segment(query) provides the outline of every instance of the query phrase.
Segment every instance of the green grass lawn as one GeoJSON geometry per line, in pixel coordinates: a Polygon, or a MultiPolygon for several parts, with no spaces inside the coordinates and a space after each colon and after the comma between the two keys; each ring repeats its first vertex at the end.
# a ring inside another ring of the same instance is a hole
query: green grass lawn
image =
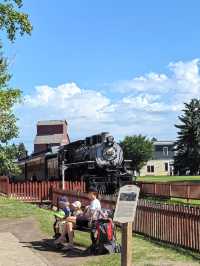
{"type": "Polygon", "coordinates": [[[137,181],[152,182],[173,182],[177,181],[179,182],[186,181],[199,182],[200,184],[200,176],[141,176],[137,178],[137,181]]]}
{"type": "MultiPolygon", "coordinates": [[[[143,237],[138,235],[134,235],[133,242],[133,259],[134,265],[148,266],[163,265],[175,265],[179,262],[186,263],[185,266],[191,263],[195,263],[192,265],[200,265],[198,261],[200,258],[200,254],[193,253],[182,249],[176,250],[166,245],[159,243],[154,243],[148,240],[143,237]],[[165,264],[169,262],[172,264],[165,264]]],[[[52,231],[53,214],[50,211],[41,209],[34,205],[25,203],[18,201],[0,197],[0,218],[20,218],[30,216],[34,216],[39,222],[42,231],[51,236],[53,232],[52,231]]],[[[94,257],[94,261],[89,262],[85,265],[91,266],[95,265],[108,266],[115,266],[120,265],[120,254],[115,254],[113,255],[107,255],[99,257],[94,257]]],[[[89,234],[81,232],[75,232],[75,242],[87,248],[90,244],[89,234]]]]}
{"type": "Polygon", "coordinates": [[[181,198],[177,198],[165,199],[160,199],[159,197],[155,197],[147,196],[143,198],[151,201],[162,203],[175,204],[189,205],[192,206],[190,205],[199,206],[200,204],[200,200],[189,200],[181,198]]]}
{"type": "Polygon", "coordinates": [[[174,203],[188,205],[200,205],[200,200],[190,200],[178,198],[171,198],[171,199],[167,201],[170,203],[174,203]]]}

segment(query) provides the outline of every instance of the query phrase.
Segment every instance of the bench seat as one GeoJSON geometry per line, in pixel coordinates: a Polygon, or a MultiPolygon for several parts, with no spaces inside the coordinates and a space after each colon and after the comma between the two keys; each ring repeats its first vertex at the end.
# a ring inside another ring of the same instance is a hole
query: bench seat
{"type": "Polygon", "coordinates": [[[74,230],[76,230],[90,233],[91,232],[91,228],[88,227],[76,226],[75,225],[74,230]]]}

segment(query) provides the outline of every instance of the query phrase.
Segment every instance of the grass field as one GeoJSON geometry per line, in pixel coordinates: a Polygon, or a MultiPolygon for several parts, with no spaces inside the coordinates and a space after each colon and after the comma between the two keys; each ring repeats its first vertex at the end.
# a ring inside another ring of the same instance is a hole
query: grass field
{"type": "MultiPolygon", "coordinates": [[[[200,254],[193,253],[182,249],[176,250],[166,245],[151,242],[142,237],[135,234],[133,242],[133,257],[134,265],[148,266],[165,265],[173,266],[176,265],[200,265],[198,262],[200,258],[200,254]]],[[[0,218],[20,218],[30,216],[34,216],[39,222],[42,231],[51,236],[52,234],[52,228],[53,216],[50,211],[41,209],[34,205],[29,204],[1,197],[0,198],[0,218]]],[[[97,265],[106,266],[115,266],[120,265],[120,255],[115,254],[113,255],[106,255],[99,258],[95,257],[94,261],[86,264],[89,266],[93,266],[97,265]]],[[[88,233],[76,232],[75,237],[75,241],[83,246],[88,247],[90,244],[88,233]]]]}
{"type": "Polygon", "coordinates": [[[186,181],[199,182],[200,184],[200,176],[141,176],[137,178],[137,181],[152,182],[178,182],[176,181],[181,182],[186,181]]]}
{"type": "Polygon", "coordinates": [[[146,196],[145,199],[156,202],[162,203],[177,204],[188,205],[192,205],[196,206],[200,205],[200,200],[190,200],[179,198],[163,199],[158,198],[160,197],[154,197],[146,196]]]}

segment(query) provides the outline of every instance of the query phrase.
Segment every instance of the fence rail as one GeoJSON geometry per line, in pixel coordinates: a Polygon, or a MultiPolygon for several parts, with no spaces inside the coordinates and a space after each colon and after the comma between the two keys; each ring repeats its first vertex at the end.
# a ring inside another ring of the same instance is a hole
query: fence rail
{"type": "Polygon", "coordinates": [[[193,199],[200,199],[200,183],[157,183],[137,182],[137,184],[140,188],[141,192],[143,195],[159,197],[165,197],[169,198],[173,197],[176,198],[193,199]]]}
{"type": "MultiPolygon", "coordinates": [[[[46,200],[52,200],[52,188],[57,189],[61,188],[61,181],[32,181],[18,182],[14,182],[10,181],[8,177],[0,177],[0,193],[4,194],[10,197],[12,197],[25,201],[36,202],[40,202],[46,200]]],[[[66,181],[65,184],[65,188],[68,192],[68,190],[81,191],[85,191],[85,184],[82,182],[74,182],[66,181]]]]}
{"type": "MultiPolygon", "coordinates": [[[[196,251],[200,251],[200,208],[196,207],[180,205],[172,204],[174,205],[157,203],[151,201],[140,199],[137,208],[135,221],[133,225],[133,229],[135,233],[141,234],[153,239],[165,242],[181,247],[187,248],[196,251]]],[[[56,206],[58,198],[62,195],[66,195],[71,202],[75,200],[80,200],[84,205],[88,205],[89,199],[85,193],[70,192],[54,189],[52,201],[56,206]]],[[[110,208],[114,208],[116,203],[116,197],[101,195],[101,201],[102,207],[110,208]]]]}

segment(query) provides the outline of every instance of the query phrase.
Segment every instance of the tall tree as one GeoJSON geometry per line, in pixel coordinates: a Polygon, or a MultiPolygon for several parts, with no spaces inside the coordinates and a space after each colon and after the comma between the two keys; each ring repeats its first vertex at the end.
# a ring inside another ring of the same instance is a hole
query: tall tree
{"type": "Polygon", "coordinates": [[[189,103],[185,103],[185,107],[183,111],[183,115],[179,116],[179,121],[180,119],[181,124],[174,126],[179,129],[178,133],[178,137],[176,143],[175,167],[175,170],[183,174],[187,170],[189,170],[191,175],[197,175],[200,169],[200,100],[196,99],[192,99],[189,103]]]}
{"type": "MultiPolygon", "coordinates": [[[[14,162],[16,158],[18,153],[18,148],[14,145],[10,143],[12,139],[18,136],[18,129],[16,123],[16,118],[13,112],[13,106],[20,101],[21,95],[21,91],[18,89],[12,88],[8,85],[11,78],[11,76],[8,71],[8,63],[7,59],[3,55],[2,44],[1,42],[0,49],[0,174],[12,174],[17,172],[17,167],[14,162]]],[[[30,34],[32,30],[32,27],[27,14],[21,12],[22,0],[5,0],[0,2],[0,31],[6,33],[8,39],[13,43],[17,35],[30,34]]]]}
{"type": "Polygon", "coordinates": [[[138,173],[140,170],[145,164],[148,160],[152,158],[153,152],[153,145],[152,141],[151,141],[144,136],[140,135],[134,135],[132,136],[126,136],[124,140],[121,143],[122,149],[123,147],[124,157],[125,159],[133,161],[132,162],[132,166],[134,171],[135,169],[138,173]]]}
{"type": "Polygon", "coordinates": [[[24,143],[20,143],[17,148],[18,148],[18,154],[17,158],[19,159],[23,159],[27,157],[28,153],[28,151],[27,151],[25,146],[24,143]]]}

